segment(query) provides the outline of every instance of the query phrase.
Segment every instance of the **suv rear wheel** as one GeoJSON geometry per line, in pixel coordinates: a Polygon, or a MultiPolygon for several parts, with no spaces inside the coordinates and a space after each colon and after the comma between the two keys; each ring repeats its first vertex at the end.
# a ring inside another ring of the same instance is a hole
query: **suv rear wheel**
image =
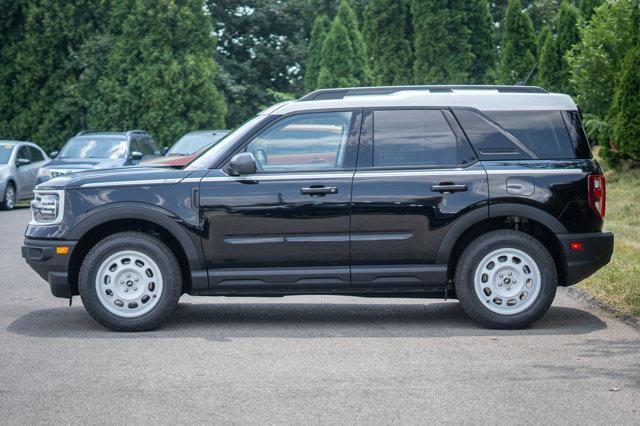
{"type": "Polygon", "coordinates": [[[548,310],[555,296],[557,285],[556,266],[548,250],[536,239],[525,233],[512,230],[497,230],[478,237],[463,252],[458,262],[455,274],[455,285],[456,293],[464,311],[475,320],[487,327],[501,329],[511,329],[526,328],[535,322],[548,310]]]}
{"type": "Polygon", "coordinates": [[[177,304],[182,292],[182,279],[179,264],[170,249],[157,238],[140,232],[121,232],[108,237],[98,243],[89,251],[82,264],[79,274],[79,290],[84,306],[92,317],[103,326],[118,331],[144,331],[156,327],[170,314],[177,304]]]}

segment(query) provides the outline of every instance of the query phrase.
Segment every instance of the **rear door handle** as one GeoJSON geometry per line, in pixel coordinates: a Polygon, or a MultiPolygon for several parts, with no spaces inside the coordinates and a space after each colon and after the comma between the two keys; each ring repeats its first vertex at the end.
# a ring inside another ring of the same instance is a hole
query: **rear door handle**
{"type": "Polygon", "coordinates": [[[461,184],[447,184],[442,183],[437,185],[432,185],[430,188],[432,192],[448,193],[459,192],[463,192],[468,190],[467,185],[461,184]]]}
{"type": "Polygon", "coordinates": [[[329,194],[335,194],[339,191],[337,187],[327,187],[319,185],[318,186],[304,187],[300,189],[300,193],[305,195],[318,196],[323,196],[329,194]]]}

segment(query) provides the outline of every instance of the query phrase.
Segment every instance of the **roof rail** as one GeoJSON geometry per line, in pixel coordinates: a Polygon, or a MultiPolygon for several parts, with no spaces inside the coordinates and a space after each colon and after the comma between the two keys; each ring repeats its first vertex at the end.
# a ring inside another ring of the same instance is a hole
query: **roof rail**
{"type": "Polygon", "coordinates": [[[130,131],[126,131],[126,135],[137,134],[147,134],[149,133],[144,130],[128,130],[130,131]]]}
{"type": "Polygon", "coordinates": [[[455,90],[495,90],[502,93],[548,93],[545,89],[535,86],[490,85],[409,85],[405,86],[396,86],[362,87],[326,89],[319,89],[308,94],[299,99],[299,101],[328,100],[342,99],[347,96],[386,95],[404,91],[417,91],[421,90],[428,91],[432,93],[443,93],[452,92],[455,90]]]}

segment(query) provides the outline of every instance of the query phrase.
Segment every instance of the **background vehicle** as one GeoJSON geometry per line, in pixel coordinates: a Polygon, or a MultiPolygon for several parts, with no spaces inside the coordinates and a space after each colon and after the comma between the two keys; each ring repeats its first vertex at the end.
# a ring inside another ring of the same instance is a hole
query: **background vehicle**
{"type": "Polygon", "coordinates": [[[226,130],[205,130],[203,131],[197,131],[188,133],[181,137],[163,156],[142,162],[141,165],[159,165],[177,167],[183,167],[203,153],[207,149],[220,140],[230,131],[226,130]]]}
{"type": "Polygon", "coordinates": [[[39,168],[47,164],[50,160],[41,148],[30,142],[12,141],[0,140],[0,197],[0,209],[5,210],[12,209],[19,200],[33,198],[33,192],[36,182],[36,175],[39,168]]]}
{"type": "Polygon", "coordinates": [[[32,207],[34,220],[27,229],[22,256],[50,284],[53,295],[66,298],[79,293],[87,310],[99,323],[117,330],[145,330],[156,326],[170,314],[181,294],[239,296],[309,294],[338,294],[387,297],[457,297],[468,316],[491,328],[521,328],[531,325],[549,309],[558,286],[574,285],[609,262],[613,249],[613,234],[602,231],[605,211],[605,183],[600,166],[593,160],[575,103],[566,95],[550,93],[536,87],[506,86],[415,86],[318,90],[296,101],[275,105],[248,122],[183,169],[136,168],[126,174],[104,171],[59,178],[39,187],[32,207]]]}
{"type": "Polygon", "coordinates": [[[54,177],[78,171],[119,167],[139,164],[143,160],[159,156],[160,152],[153,139],[148,133],[142,130],[132,130],[125,132],[81,132],[67,141],[60,151],[55,151],[50,154],[54,159],[50,164],[38,171],[37,183],[42,183],[54,177]]]}

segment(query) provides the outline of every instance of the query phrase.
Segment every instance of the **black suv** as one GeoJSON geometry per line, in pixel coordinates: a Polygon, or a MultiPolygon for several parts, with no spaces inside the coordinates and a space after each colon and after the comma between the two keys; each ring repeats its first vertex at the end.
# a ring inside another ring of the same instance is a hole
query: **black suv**
{"type": "Polygon", "coordinates": [[[55,178],[37,187],[22,252],[27,261],[49,284],[54,296],[66,298],[79,294],[87,311],[100,323],[115,330],[139,331],[154,328],[172,312],[181,295],[272,296],[320,294],[378,297],[456,297],[467,314],[486,326],[497,328],[526,328],[545,313],[553,301],[557,286],[572,286],[608,263],[613,251],[613,234],[602,231],[605,208],[605,183],[600,166],[592,157],[576,106],[569,96],[549,93],[537,87],[489,86],[413,86],[319,90],[297,100],[272,106],[243,125],[182,170],[151,168],[86,172],[55,178]]]}
{"type": "Polygon", "coordinates": [[[42,183],[54,177],[69,173],[87,170],[106,169],[117,167],[136,165],[141,161],[150,159],[160,155],[160,151],[153,139],[145,130],[131,130],[124,132],[91,132],[83,131],[68,140],[60,151],[55,151],[50,154],[53,159],[46,167],[39,168],[37,179],[37,183],[42,183]]]}

